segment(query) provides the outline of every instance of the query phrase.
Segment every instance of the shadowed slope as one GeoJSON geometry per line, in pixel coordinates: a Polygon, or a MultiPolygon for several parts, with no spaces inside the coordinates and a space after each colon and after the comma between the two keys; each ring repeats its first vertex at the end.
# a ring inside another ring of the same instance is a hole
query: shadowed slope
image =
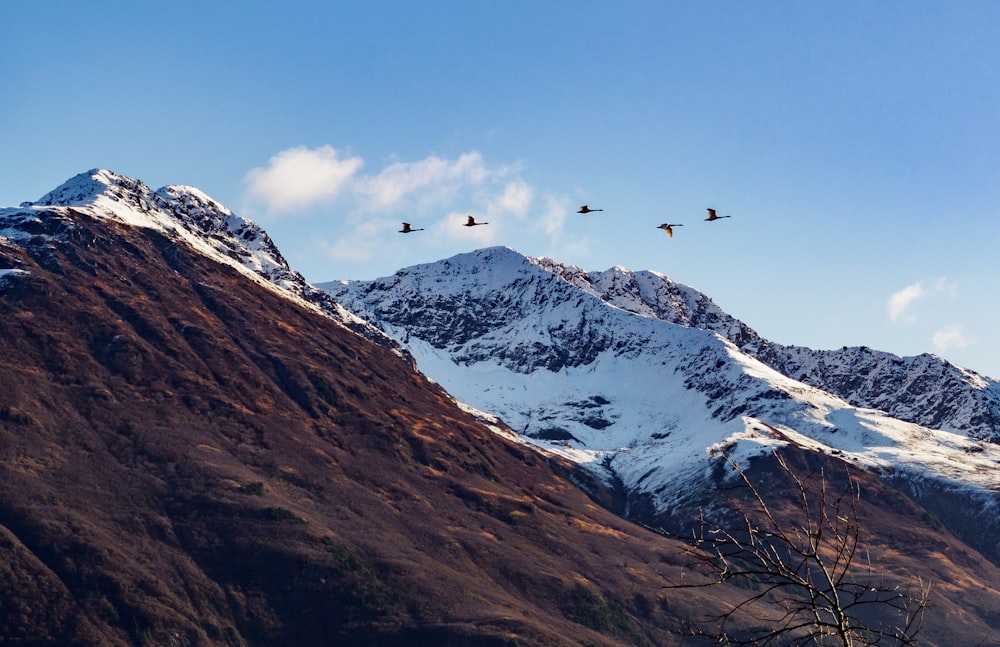
{"type": "Polygon", "coordinates": [[[71,220],[41,218],[39,227],[61,229],[64,237],[16,247],[0,242],[0,266],[27,270],[0,280],[0,527],[2,608],[0,634],[30,644],[330,644],[574,644],[670,644],[699,598],[660,595],[661,574],[676,553],[671,544],[596,507],[536,452],[504,441],[455,406],[448,396],[387,349],[368,343],[328,319],[276,295],[154,231],[96,222],[78,213],[71,220]]]}

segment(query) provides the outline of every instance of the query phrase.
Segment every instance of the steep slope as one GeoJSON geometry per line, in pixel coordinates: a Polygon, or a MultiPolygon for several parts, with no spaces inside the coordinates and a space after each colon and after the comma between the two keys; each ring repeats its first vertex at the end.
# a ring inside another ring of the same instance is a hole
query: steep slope
{"type": "Polygon", "coordinates": [[[491,432],[388,347],[370,343],[307,303],[250,278],[243,263],[220,262],[174,220],[151,226],[136,219],[165,217],[161,207],[132,208],[146,192],[139,187],[116,196],[99,187],[94,195],[0,211],[0,477],[0,637],[25,644],[94,645],[321,645],[572,645],[674,644],[698,608],[712,608],[715,597],[664,594],[661,580],[679,559],[675,544],[600,509],[559,473],[558,464],[491,432]],[[128,206],[109,218],[104,202],[128,206]]]}
{"type": "MultiPolygon", "coordinates": [[[[987,493],[1000,483],[994,467],[1000,459],[1000,448],[952,431],[976,417],[966,409],[957,410],[943,430],[901,421],[876,408],[855,406],[837,395],[789,377],[741,350],[737,341],[774,357],[797,358],[800,373],[822,376],[827,381],[853,374],[850,365],[829,366],[829,356],[813,357],[806,368],[804,348],[797,354],[767,344],[742,324],[725,315],[703,295],[650,273],[635,275],[620,269],[592,276],[543,260],[528,259],[508,248],[492,248],[405,270],[382,280],[322,286],[349,309],[379,325],[411,350],[422,368],[461,400],[499,415],[519,432],[538,441],[559,441],[567,454],[602,461],[633,490],[653,493],[664,508],[677,503],[662,492],[680,479],[697,480],[705,465],[704,449],[742,442],[754,452],[786,437],[813,449],[841,454],[862,465],[934,475],[954,484],[969,484],[987,493]]],[[[998,386],[970,373],[960,382],[949,372],[927,370],[921,377],[923,409],[930,398],[954,404],[977,388],[990,394],[998,386]]],[[[874,393],[881,371],[872,375],[868,391],[855,386],[854,392],[874,393]]]]}

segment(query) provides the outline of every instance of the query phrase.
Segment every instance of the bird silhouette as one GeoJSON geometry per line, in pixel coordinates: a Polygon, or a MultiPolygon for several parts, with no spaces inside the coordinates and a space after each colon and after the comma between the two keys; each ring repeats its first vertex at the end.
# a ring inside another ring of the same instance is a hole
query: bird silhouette
{"type": "Polygon", "coordinates": [[[664,230],[669,237],[673,237],[673,232],[672,227],[683,226],[683,224],[676,224],[664,223],[656,227],[664,230]]]}
{"type": "Polygon", "coordinates": [[[714,221],[723,218],[727,218],[732,217],[728,215],[722,216],[718,216],[715,209],[709,208],[707,209],[709,217],[704,220],[709,221],[714,221]]]}
{"type": "Polygon", "coordinates": [[[586,205],[584,205],[578,210],[577,214],[578,213],[584,214],[592,212],[603,211],[603,209],[593,209],[588,207],[590,206],[586,205]]]}
{"type": "Polygon", "coordinates": [[[399,230],[399,233],[411,233],[417,231],[423,231],[423,228],[415,228],[417,229],[412,228],[410,223],[402,222],[403,229],[399,230]]]}
{"type": "Polygon", "coordinates": [[[472,215],[468,215],[468,219],[464,226],[470,227],[479,225],[483,225],[490,224],[487,222],[476,222],[474,217],[472,215]]]}

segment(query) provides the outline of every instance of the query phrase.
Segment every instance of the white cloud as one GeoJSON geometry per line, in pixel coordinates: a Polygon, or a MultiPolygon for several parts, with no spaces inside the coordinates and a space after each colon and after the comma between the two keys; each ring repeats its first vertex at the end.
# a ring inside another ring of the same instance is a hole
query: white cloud
{"type": "Polygon", "coordinates": [[[363,165],[363,159],[356,157],[341,159],[337,151],[328,145],[315,149],[298,147],[279,152],[269,160],[267,167],[250,169],[244,179],[250,198],[263,203],[272,212],[288,211],[309,206],[335,195],[355,174],[363,165]]]}
{"type": "Polygon", "coordinates": [[[908,312],[911,306],[917,301],[925,297],[927,294],[921,282],[917,282],[907,286],[893,294],[888,300],[887,305],[890,320],[894,322],[903,321],[911,321],[916,318],[908,312]]]}
{"type": "Polygon", "coordinates": [[[934,282],[934,291],[937,293],[944,293],[953,298],[957,296],[958,290],[958,283],[955,281],[949,282],[946,277],[941,277],[934,282]]]}
{"type": "Polygon", "coordinates": [[[415,161],[391,159],[375,173],[362,173],[365,162],[359,157],[349,157],[329,145],[316,148],[298,147],[276,153],[265,167],[252,169],[245,175],[246,200],[275,213],[300,209],[305,223],[315,233],[314,244],[329,259],[341,262],[367,261],[389,255],[400,220],[426,230],[419,245],[440,249],[442,254],[473,246],[497,244],[548,246],[556,244],[577,249],[587,248],[587,239],[566,239],[565,222],[572,210],[568,196],[541,192],[522,178],[519,164],[489,164],[478,151],[470,151],[453,158],[431,155],[415,161]],[[469,213],[489,226],[463,227],[469,213]],[[307,211],[313,205],[335,206],[321,214],[307,211]],[[315,239],[336,231],[335,235],[321,241],[315,239]]]}
{"type": "Polygon", "coordinates": [[[522,215],[533,195],[532,189],[518,178],[510,180],[513,170],[508,166],[488,166],[477,151],[465,153],[454,159],[432,156],[413,162],[394,161],[373,176],[359,173],[365,162],[359,157],[344,157],[329,145],[316,148],[298,147],[281,151],[270,159],[266,167],[252,169],[245,176],[246,196],[250,202],[261,204],[270,212],[285,212],[311,206],[335,196],[345,198],[350,212],[367,217],[373,214],[404,210],[409,213],[453,206],[485,212],[500,208],[522,215]]]}
{"type": "Polygon", "coordinates": [[[948,350],[956,348],[963,348],[973,344],[977,341],[965,332],[960,324],[952,324],[944,327],[935,332],[932,337],[932,342],[936,350],[942,353],[948,350]]]}
{"type": "Polygon", "coordinates": [[[958,282],[949,282],[947,277],[941,277],[931,282],[929,288],[925,288],[924,283],[920,281],[911,284],[891,295],[886,304],[889,317],[892,322],[898,322],[913,323],[917,317],[912,311],[914,306],[917,302],[929,297],[943,295],[953,299],[957,297],[958,291],[958,282]]]}
{"type": "Polygon", "coordinates": [[[424,202],[441,203],[466,186],[479,184],[491,174],[478,151],[462,155],[454,161],[432,156],[417,162],[396,162],[383,169],[377,176],[364,178],[358,190],[371,201],[372,207],[382,209],[394,207],[406,198],[416,195],[424,202]]]}
{"type": "Polygon", "coordinates": [[[500,207],[507,211],[519,216],[524,216],[532,201],[534,192],[531,187],[522,181],[518,180],[507,185],[499,200],[500,207]]]}

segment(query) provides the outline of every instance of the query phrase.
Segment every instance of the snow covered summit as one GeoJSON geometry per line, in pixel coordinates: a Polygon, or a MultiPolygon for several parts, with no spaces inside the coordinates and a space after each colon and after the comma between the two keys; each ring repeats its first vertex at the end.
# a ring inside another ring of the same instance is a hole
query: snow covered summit
{"type": "Polygon", "coordinates": [[[655,273],[614,268],[605,272],[588,272],[547,259],[532,259],[500,246],[408,268],[379,280],[320,284],[351,311],[381,327],[413,353],[420,368],[463,402],[501,417],[531,443],[569,457],[649,498],[664,510],[679,501],[687,485],[703,479],[713,456],[724,452],[746,458],[787,442],[877,470],[910,473],[987,493],[1000,485],[1000,446],[976,439],[996,437],[999,384],[929,356],[904,359],[866,349],[815,351],[772,344],[718,308],[707,296],[655,273]],[[919,417],[931,411],[940,424],[928,427],[919,417]],[[908,421],[899,412],[915,414],[908,421]]]}
{"type": "Polygon", "coordinates": [[[297,272],[292,269],[266,232],[257,223],[239,216],[195,187],[171,184],[154,191],[141,181],[103,169],[93,169],[73,177],[35,202],[26,202],[15,208],[0,209],[0,245],[7,239],[20,243],[42,245],[55,243],[72,233],[74,218],[83,217],[101,219],[127,226],[150,229],[195,249],[219,262],[232,267],[251,280],[311,308],[315,308],[356,332],[383,345],[396,346],[386,336],[345,310],[324,292],[312,286],[297,272]]]}
{"type": "Polygon", "coordinates": [[[240,217],[196,188],[187,186],[167,186],[154,191],[139,180],[126,177],[104,169],[94,169],[73,177],[35,202],[23,203],[20,208],[0,211],[0,216],[7,224],[0,235],[22,238],[34,234],[31,228],[19,227],[18,222],[24,223],[41,213],[84,213],[92,217],[106,219],[133,226],[152,229],[179,237],[200,250],[224,262],[249,270],[279,286],[292,287],[297,282],[287,263],[266,233],[256,223],[240,217]]]}

